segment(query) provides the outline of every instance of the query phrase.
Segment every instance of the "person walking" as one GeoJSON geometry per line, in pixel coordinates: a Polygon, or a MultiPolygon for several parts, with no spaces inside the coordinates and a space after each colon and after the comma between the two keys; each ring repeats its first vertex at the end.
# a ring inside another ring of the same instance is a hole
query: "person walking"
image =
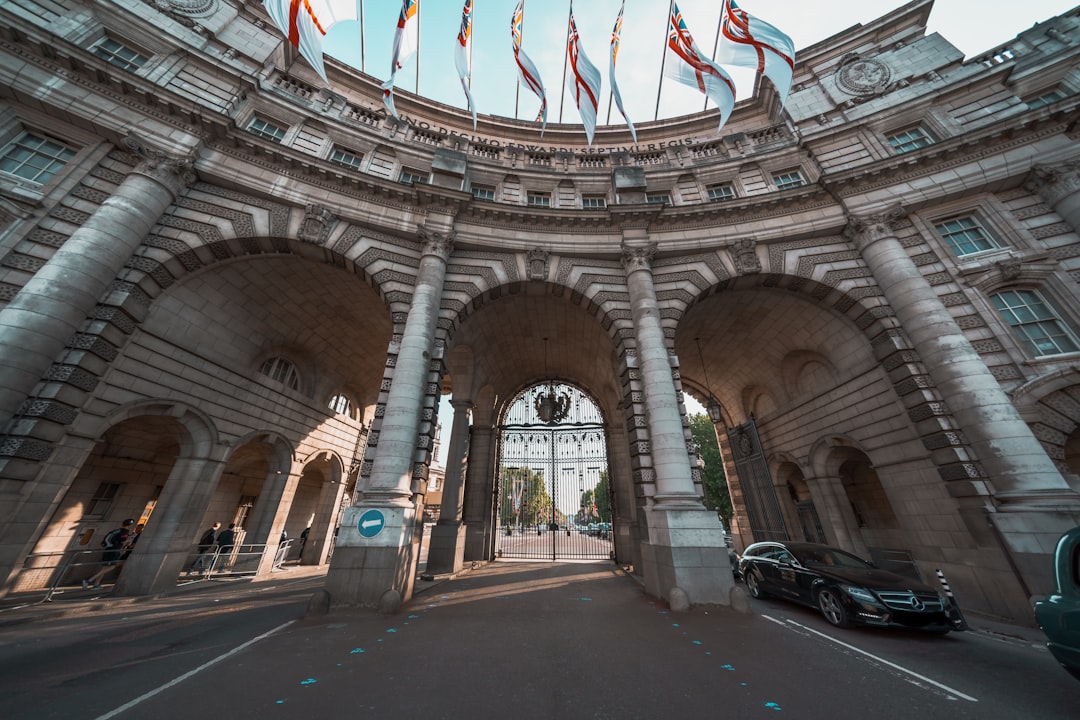
{"type": "Polygon", "coordinates": [[[220,528],[220,522],[214,522],[210,528],[204,532],[198,541],[197,555],[188,570],[189,573],[196,573],[204,571],[207,567],[207,560],[212,553],[215,545],[218,540],[218,532],[220,528]]]}
{"type": "Polygon", "coordinates": [[[217,540],[218,546],[218,556],[221,561],[217,569],[231,569],[230,566],[232,560],[231,556],[236,542],[237,532],[235,523],[230,523],[227,529],[220,533],[217,540]]]}
{"type": "Polygon", "coordinates": [[[82,589],[101,588],[101,579],[114,570],[122,566],[122,558],[126,558],[125,552],[128,548],[132,534],[131,529],[135,522],[131,517],[123,521],[120,527],[112,530],[103,538],[102,545],[104,549],[102,566],[94,575],[82,581],[82,589]]]}

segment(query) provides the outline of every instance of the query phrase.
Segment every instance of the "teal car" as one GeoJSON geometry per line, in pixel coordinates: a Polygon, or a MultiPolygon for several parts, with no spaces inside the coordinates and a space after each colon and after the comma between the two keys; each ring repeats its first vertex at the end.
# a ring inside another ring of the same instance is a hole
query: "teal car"
{"type": "Polygon", "coordinates": [[[1080,680],[1080,526],[1064,534],[1059,540],[1054,556],[1054,570],[1056,590],[1043,601],[1035,602],[1035,612],[1038,623],[1048,638],[1048,647],[1053,656],[1076,678],[1080,680]]]}

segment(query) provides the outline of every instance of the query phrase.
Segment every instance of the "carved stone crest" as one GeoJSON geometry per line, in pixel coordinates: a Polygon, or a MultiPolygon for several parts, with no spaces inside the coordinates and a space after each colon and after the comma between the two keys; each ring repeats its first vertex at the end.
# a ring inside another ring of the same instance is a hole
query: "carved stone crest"
{"type": "Polygon", "coordinates": [[[528,265],[528,280],[546,280],[548,272],[549,253],[539,248],[535,248],[530,250],[527,257],[528,265]]]}
{"type": "Polygon", "coordinates": [[[752,238],[744,238],[736,241],[731,247],[729,251],[737,274],[740,276],[761,273],[762,267],[756,253],[756,241],[752,238]]]}
{"type": "Polygon", "coordinates": [[[836,81],[839,88],[845,93],[858,97],[869,97],[883,94],[889,89],[892,73],[891,69],[884,63],[874,58],[861,57],[857,54],[853,53],[848,55],[842,60],[837,72],[836,81]]]}
{"type": "Polygon", "coordinates": [[[299,240],[321,246],[325,245],[331,232],[337,224],[338,218],[328,209],[319,205],[309,204],[306,208],[306,214],[299,231],[299,240]]]}

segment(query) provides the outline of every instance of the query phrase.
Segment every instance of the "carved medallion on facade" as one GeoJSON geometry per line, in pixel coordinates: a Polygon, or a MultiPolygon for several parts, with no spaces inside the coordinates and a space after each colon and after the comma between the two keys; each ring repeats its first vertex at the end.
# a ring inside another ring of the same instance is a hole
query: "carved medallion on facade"
{"type": "Polygon", "coordinates": [[[306,213],[299,232],[299,240],[322,246],[326,244],[330,234],[338,222],[338,218],[326,208],[318,205],[310,204],[306,206],[306,213]]]}
{"type": "Polygon", "coordinates": [[[884,63],[876,59],[863,57],[856,54],[850,54],[843,59],[837,72],[836,81],[839,88],[846,93],[858,97],[865,97],[883,94],[888,90],[892,74],[891,69],[884,63]]]}
{"type": "Polygon", "coordinates": [[[549,253],[539,248],[534,248],[528,252],[528,280],[544,280],[547,278],[549,265],[549,253]]]}
{"type": "Polygon", "coordinates": [[[737,274],[740,276],[761,273],[762,267],[756,253],[756,240],[749,238],[745,238],[736,241],[729,250],[737,274]]]}

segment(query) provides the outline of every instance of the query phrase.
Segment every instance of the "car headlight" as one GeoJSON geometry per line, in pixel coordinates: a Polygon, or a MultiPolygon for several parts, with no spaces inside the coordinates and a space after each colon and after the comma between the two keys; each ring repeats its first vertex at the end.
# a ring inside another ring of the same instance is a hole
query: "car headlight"
{"type": "Polygon", "coordinates": [[[861,602],[872,603],[877,604],[878,602],[876,597],[869,591],[863,588],[855,586],[845,586],[842,588],[848,595],[861,602]]]}

